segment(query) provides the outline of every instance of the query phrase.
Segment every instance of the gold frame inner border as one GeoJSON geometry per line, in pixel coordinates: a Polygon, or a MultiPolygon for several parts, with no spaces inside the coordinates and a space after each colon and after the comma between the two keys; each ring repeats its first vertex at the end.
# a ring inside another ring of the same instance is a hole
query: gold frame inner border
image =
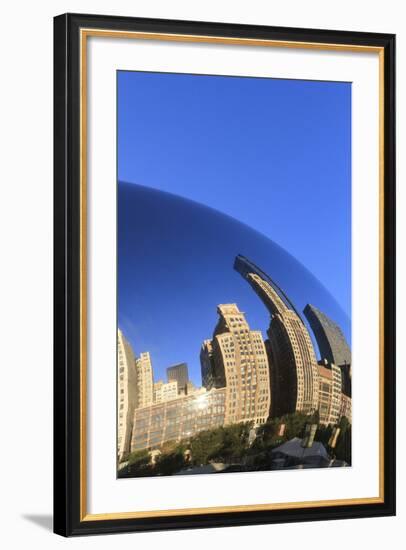
{"type": "Polygon", "coordinates": [[[384,257],[383,253],[384,239],[384,76],[384,48],[373,46],[259,39],[165,33],[143,32],[80,28],[80,35],[80,521],[92,521],[185,516],[239,512],[266,511],[352,505],[378,504],[384,502],[384,272],[384,257]],[[186,42],[302,49],[309,49],[361,53],[376,53],[379,57],[379,496],[359,498],[313,501],[194,508],[89,514],[87,508],[87,375],[87,204],[87,45],[89,37],[95,37],[186,42]]]}

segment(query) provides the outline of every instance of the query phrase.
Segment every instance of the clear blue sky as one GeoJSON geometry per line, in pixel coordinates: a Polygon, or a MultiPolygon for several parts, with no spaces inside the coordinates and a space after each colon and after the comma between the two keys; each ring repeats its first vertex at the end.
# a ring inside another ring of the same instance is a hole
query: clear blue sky
{"type": "MultiPolygon", "coordinates": [[[[303,264],[327,289],[350,318],[351,304],[351,84],[340,83],[130,72],[118,72],[118,180],[136,184],[134,193],[141,193],[140,185],[189,199],[232,217],[277,243],[303,264]]],[[[200,382],[198,354],[201,339],[210,337],[216,320],[216,304],[225,301],[248,302],[247,318],[252,327],[266,331],[268,320],[244,283],[232,269],[232,254],[245,251],[231,231],[226,243],[219,248],[215,238],[203,255],[212,266],[207,274],[200,264],[198,275],[193,272],[198,262],[190,263],[190,258],[200,253],[191,243],[201,248],[207,236],[204,222],[192,228],[193,219],[185,226],[186,211],[174,200],[168,202],[165,194],[151,194],[143,213],[137,204],[131,202],[131,191],[119,185],[119,323],[128,334],[137,354],[149,345],[157,378],[162,377],[165,367],[176,361],[188,361],[195,381],[200,382]],[[146,276],[145,266],[155,274],[149,277],[159,289],[155,300],[160,299],[161,309],[153,305],[154,297],[141,272],[146,276]],[[168,226],[158,206],[162,202],[175,211],[181,209],[183,220],[172,216],[168,226]],[[185,315],[191,316],[190,303],[195,296],[197,308],[195,315],[199,317],[199,308],[208,308],[199,319],[185,323],[185,315]],[[188,277],[180,282],[176,265],[187,263],[188,277]],[[122,190],[134,211],[122,215],[122,190]],[[213,290],[213,285],[223,289],[231,288],[237,286],[224,299],[213,290]],[[158,313],[166,308],[175,308],[169,316],[173,321],[160,334],[169,313],[158,313]],[[187,331],[189,344],[182,343],[181,331],[187,331]],[[223,271],[215,268],[227,253],[223,271]],[[179,230],[186,232],[179,247],[179,230]],[[177,239],[170,243],[172,229],[177,239]],[[148,251],[141,241],[154,247],[148,251]],[[190,248],[186,239],[190,232],[190,248]],[[208,304],[208,299],[220,301],[208,304]]],[[[287,286],[299,302],[322,302],[334,318],[342,314],[329,305],[304,285],[290,281],[287,286]]],[[[246,251],[267,261],[266,254],[253,244],[262,236],[242,229],[251,235],[246,251]]],[[[215,217],[220,226],[245,227],[240,224],[233,226],[232,220],[215,217]]],[[[210,209],[201,209],[202,218],[215,225],[210,209]]],[[[279,272],[281,287],[285,286],[289,269],[279,272]]],[[[348,325],[344,329],[350,337],[348,325]]]]}

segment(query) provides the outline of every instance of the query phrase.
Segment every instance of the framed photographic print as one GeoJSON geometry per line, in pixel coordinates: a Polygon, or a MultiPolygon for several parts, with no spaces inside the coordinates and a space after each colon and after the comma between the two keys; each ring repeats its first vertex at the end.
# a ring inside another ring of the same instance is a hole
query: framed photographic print
{"type": "Polygon", "coordinates": [[[55,88],[55,334],[54,531],[64,536],[149,530],[206,527],[394,515],[395,503],[395,36],[382,34],[67,14],[54,18],[55,88]]]}

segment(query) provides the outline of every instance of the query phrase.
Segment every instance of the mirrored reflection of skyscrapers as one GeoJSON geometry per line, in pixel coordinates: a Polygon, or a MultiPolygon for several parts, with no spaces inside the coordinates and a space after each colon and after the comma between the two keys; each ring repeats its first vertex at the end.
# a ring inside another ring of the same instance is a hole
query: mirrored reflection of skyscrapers
{"type": "Polygon", "coordinates": [[[318,410],[320,424],[336,426],[345,415],[351,423],[351,382],[348,374],[351,362],[351,352],[339,327],[323,313],[313,306],[307,305],[304,312],[315,335],[321,354],[321,360],[317,362],[311,338],[306,325],[285,293],[270,277],[246,258],[237,256],[233,267],[250,285],[269,311],[270,322],[265,342],[260,331],[250,329],[244,314],[235,303],[217,305],[218,319],[211,339],[204,340],[200,352],[200,359],[203,388],[196,387],[189,379],[187,363],[179,363],[167,368],[167,381],[160,380],[154,383],[153,370],[150,354],[144,351],[137,359],[119,329],[118,336],[118,452],[120,461],[131,451],[161,448],[164,442],[186,440],[200,431],[242,422],[251,422],[256,428],[270,418],[298,412],[310,415],[318,410]]]}
{"type": "Polygon", "coordinates": [[[203,382],[209,390],[213,387],[227,387],[225,423],[231,423],[253,421],[256,425],[265,423],[269,415],[270,401],[269,368],[265,347],[261,332],[251,330],[243,314],[238,308],[236,304],[222,304],[217,307],[219,319],[214,331],[213,339],[203,342],[200,356],[203,382]]]}
{"type": "Polygon", "coordinates": [[[299,314],[284,292],[269,276],[247,259],[240,255],[235,258],[234,268],[251,286],[267,308],[270,314],[271,318],[268,334],[267,348],[271,373],[272,405],[271,410],[272,416],[277,416],[298,411],[309,414],[318,409],[319,375],[316,357],[310,336],[299,314]]]}
{"type": "Polygon", "coordinates": [[[133,416],[133,412],[136,406],[137,398],[137,380],[134,355],[130,345],[123,335],[120,329],[118,329],[117,354],[117,409],[117,420],[118,424],[117,429],[117,451],[119,460],[129,452],[130,447],[133,416]]]}
{"type": "Polygon", "coordinates": [[[314,334],[320,353],[321,359],[337,366],[342,370],[342,390],[345,395],[351,397],[351,352],[341,328],[331,319],[328,316],[313,305],[307,304],[304,309],[304,313],[314,334]]]}

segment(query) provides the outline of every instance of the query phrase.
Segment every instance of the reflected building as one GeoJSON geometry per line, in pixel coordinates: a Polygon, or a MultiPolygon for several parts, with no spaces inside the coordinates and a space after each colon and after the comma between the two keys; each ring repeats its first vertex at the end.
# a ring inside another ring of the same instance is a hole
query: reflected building
{"type": "Polygon", "coordinates": [[[338,423],[342,415],[342,373],[341,368],[327,361],[322,359],[319,363],[319,419],[321,424],[327,425],[332,424],[334,425],[338,423]]]}
{"type": "Polygon", "coordinates": [[[201,372],[202,384],[208,391],[214,387],[222,387],[223,379],[220,372],[216,372],[213,356],[213,349],[212,340],[208,339],[203,341],[200,351],[200,356],[201,372]]]}
{"type": "Polygon", "coordinates": [[[153,403],[154,392],[153,373],[151,358],[149,352],[143,352],[136,360],[137,386],[137,401],[136,406],[139,408],[147,406],[153,403]]]}
{"type": "Polygon", "coordinates": [[[176,381],[177,383],[179,393],[186,393],[186,387],[189,381],[188,368],[187,363],[180,363],[175,365],[174,365],[167,368],[167,376],[168,382],[176,381]]]}
{"type": "Polygon", "coordinates": [[[342,374],[342,389],[343,393],[350,397],[351,395],[351,352],[343,333],[340,327],[331,319],[325,314],[313,305],[307,304],[304,310],[304,313],[313,332],[319,349],[321,360],[325,359],[328,363],[336,365],[341,368],[342,374]]]}
{"type": "Polygon", "coordinates": [[[352,401],[351,397],[343,393],[341,397],[341,404],[340,417],[346,417],[351,424],[352,422],[352,401]]]}
{"type": "Polygon", "coordinates": [[[137,380],[134,355],[130,345],[122,333],[118,328],[117,351],[117,423],[117,449],[118,459],[120,460],[127,455],[130,449],[133,413],[136,406],[137,394],[137,380]]]}
{"type": "Polygon", "coordinates": [[[204,341],[200,355],[203,385],[208,389],[226,387],[226,405],[225,424],[253,421],[254,425],[264,424],[269,415],[271,397],[270,393],[269,372],[268,360],[261,332],[251,330],[243,314],[235,304],[220,304],[217,309],[219,317],[212,339],[204,341]]]}
{"type": "Polygon", "coordinates": [[[329,362],[339,366],[346,365],[351,365],[351,352],[341,329],[334,321],[313,305],[307,304],[304,309],[304,313],[315,336],[320,353],[321,359],[325,359],[329,362]]]}
{"type": "Polygon", "coordinates": [[[209,430],[224,425],[225,417],[226,388],[208,390],[202,389],[190,395],[179,396],[175,399],[139,409],[134,410],[132,438],[131,443],[131,452],[143,449],[159,449],[166,441],[180,441],[192,437],[202,430],[209,430]]]}
{"type": "Polygon", "coordinates": [[[196,386],[195,386],[193,382],[189,380],[185,386],[183,387],[178,391],[178,395],[190,395],[196,392],[199,392],[201,388],[196,386]]]}
{"type": "Polygon", "coordinates": [[[261,331],[251,330],[244,314],[235,303],[217,305],[218,318],[212,338],[204,341],[200,351],[200,359],[203,388],[196,388],[189,379],[187,363],[180,363],[167,368],[167,382],[160,380],[154,384],[150,353],[144,352],[137,358],[119,329],[118,336],[118,452],[120,461],[130,452],[143,449],[159,449],[165,442],[186,440],[201,431],[242,422],[252,422],[254,426],[264,424],[269,418],[297,412],[308,414],[318,411],[321,425],[337,425],[343,415],[351,422],[351,388],[349,372],[351,361],[350,350],[338,325],[313,306],[307,305],[304,312],[315,335],[322,357],[318,364],[308,329],[292,303],[280,287],[264,272],[243,256],[237,256],[233,267],[250,285],[269,311],[270,323],[267,331],[268,339],[264,341],[261,331]]]}
{"type": "Polygon", "coordinates": [[[318,366],[311,338],[299,314],[282,289],[266,274],[254,264],[244,257],[240,255],[235,258],[234,268],[250,285],[262,301],[270,313],[271,319],[268,331],[267,347],[270,369],[270,377],[272,393],[271,416],[279,416],[287,413],[302,412],[309,415],[318,409],[319,375],[318,366]]]}
{"type": "Polygon", "coordinates": [[[154,384],[154,400],[153,398],[154,403],[159,403],[167,401],[174,399],[178,396],[178,384],[176,380],[171,381],[166,383],[161,380],[154,384]]]}

